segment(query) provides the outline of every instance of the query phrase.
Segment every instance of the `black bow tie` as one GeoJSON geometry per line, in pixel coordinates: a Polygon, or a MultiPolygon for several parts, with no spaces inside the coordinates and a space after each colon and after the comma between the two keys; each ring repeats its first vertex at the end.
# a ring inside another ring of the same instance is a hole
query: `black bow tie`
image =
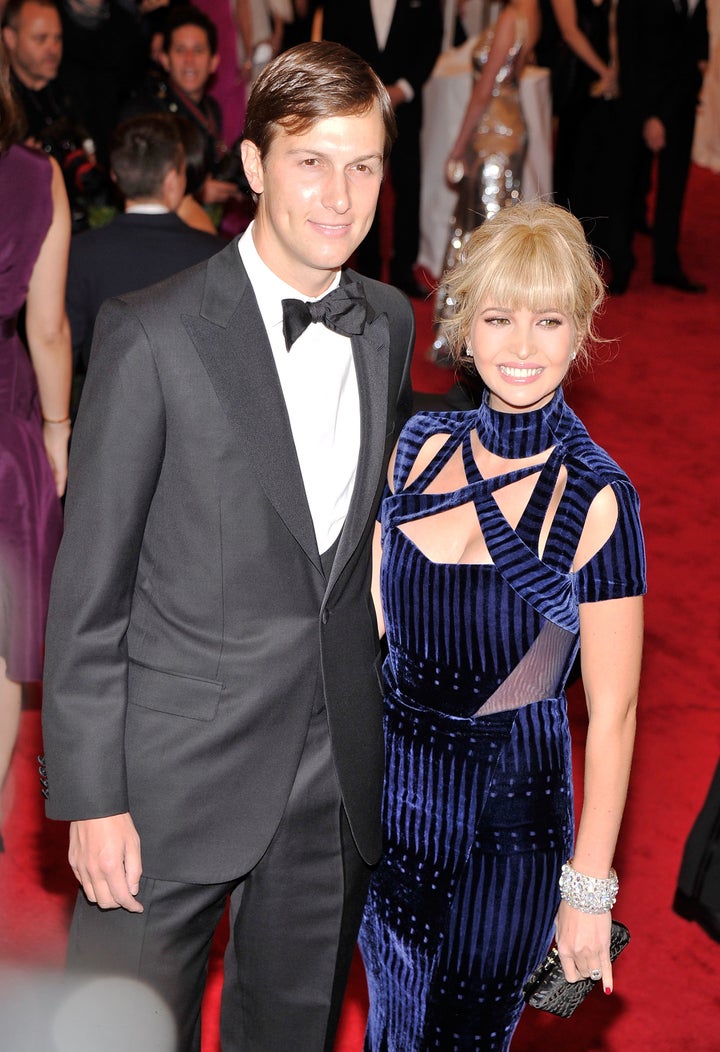
{"type": "Polygon", "coordinates": [[[364,328],[367,312],[367,303],[363,288],[359,282],[345,282],[319,300],[307,302],[296,299],[282,299],[283,317],[283,332],[288,352],[297,338],[304,332],[308,325],[314,322],[323,324],[332,331],[348,336],[361,334],[364,328]]]}

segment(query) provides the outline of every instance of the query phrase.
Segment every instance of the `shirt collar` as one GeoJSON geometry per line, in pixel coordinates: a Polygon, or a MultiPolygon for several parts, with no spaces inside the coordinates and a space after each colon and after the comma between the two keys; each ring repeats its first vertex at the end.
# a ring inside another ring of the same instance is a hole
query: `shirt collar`
{"type": "Polygon", "coordinates": [[[272,326],[283,325],[282,299],[291,298],[311,301],[319,299],[338,286],[341,279],[341,271],[337,273],[329,287],[320,296],[314,297],[307,296],[291,286],[275,274],[260,257],[252,235],[254,220],[238,240],[239,253],[254,291],[262,317],[268,329],[272,326]]]}
{"type": "Polygon", "coordinates": [[[148,203],[144,204],[136,204],[125,209],[125,214],[138,214],[153,215],[168,214],[170,210],[166,207],[157,203],[148,203]]]}

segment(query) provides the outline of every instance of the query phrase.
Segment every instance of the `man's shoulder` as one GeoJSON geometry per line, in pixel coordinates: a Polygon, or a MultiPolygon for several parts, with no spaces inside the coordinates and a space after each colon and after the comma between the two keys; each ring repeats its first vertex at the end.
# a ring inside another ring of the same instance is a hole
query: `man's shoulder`
{"type": "Polygon", "coordinates": [[[237,300],[240,287],[239,279],[244,270],[234,241],[190,266],[150,286],[122,295],[119,299],[136,313],[148,317],[170,313],[185,314],[198,313],[209,281],[213,283],[215,301],[227,294],[237,300]]]}
{"type": "Polygon", "coordinates": [[[187,224],[176,213],[169,213],[169,218],[167,222],[167,229],[188,244],[206,248],[209,254],[220,251],[228,245],[227,240],[218,234],[214,234],[208,231],[195,228],[187,224]]]}
{"type": "Polygon", "coordinates": [[[393,320],[400,320],[414,317],[412,307],[409,299],[402,291],[395,287],[375,279],[363,275],[348,268],[345,272],[347,277],[362,284],[368,301],[377,312],[385,312],[393,320]]]}
{"type": "Polygon", "coordinates": [[[70,243],[70,259],[76,261],[92,258],[99,254],[106,253],[110,245],[116,241],[119,228],[118,221],[121,217],[117,215],[112,217],[109,222],[102,226],[84,230],[73,234],[70,243]]]}
{"type": "Polygon", "coordinates": [[[165,240],[174,247],[188,246],[205,253],[205,258],[221,250],[228,243],[217,235],[190,227],[174,213],[136,213],[131,212],[117,214],[104,226],[79,233],[73,236],[71,243],[71,255],[82,258],[106,251],[112,246],[127,243],[135,247],[141,247],[143,240],[150,240],[150,244],[165,240]]]}

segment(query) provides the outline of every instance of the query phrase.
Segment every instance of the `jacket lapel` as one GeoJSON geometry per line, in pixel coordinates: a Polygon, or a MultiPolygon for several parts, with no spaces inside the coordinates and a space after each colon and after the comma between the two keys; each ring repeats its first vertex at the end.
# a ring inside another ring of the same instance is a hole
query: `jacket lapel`
{"type": "Polygon", "coordinates": [[[289,419],[271,349],[251,284],[240,259],[235,240],[209,261],[200,315],[184,315],[182,321],[207,372],[220,404],[252,463],[263,490],[292,534],[321,574],[322,569],[289,419]]]}

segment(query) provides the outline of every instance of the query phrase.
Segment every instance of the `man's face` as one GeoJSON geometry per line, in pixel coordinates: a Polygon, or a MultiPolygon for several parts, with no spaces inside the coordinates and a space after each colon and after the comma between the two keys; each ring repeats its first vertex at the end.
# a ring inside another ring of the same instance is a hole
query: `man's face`
{"type": "Polygon", "coordinates": [[[41,5],[30,0],[19,10],[15,27],[7,26],[3,28],[3,38],[8,50],[11,65],[18,79],[31,90],[40,90],[56,78],[62,55],[62,27],[58,12],[55,8],[41,5]]]}
{"type": "Polygon", "coordinates": [[[367,234],[374,216],[383,173],[384,128],[378,104],[364,114],[331,117],[319,121],[304,134],[291,135],[278,128],[265,157],[261,159],[256,144],[246,140],[242,145],[243,162],[250,186],[259,197],[253,235],[260,257],[277,275],[300,292],[310,296],[318,296],[328,287],[335,273],[347,260],[367,234]]]}
{"type": "Polygon", "coordinates": [[[160,58],[164,68],[173,82],[178,87],[196,103],[201,101],[209,78],[216,70],[220,57],[212,54],[206,33],[201,27],[193,25],[185,25],[173,30],[170,47],[167,53],[161,53],[160,58]]]}

